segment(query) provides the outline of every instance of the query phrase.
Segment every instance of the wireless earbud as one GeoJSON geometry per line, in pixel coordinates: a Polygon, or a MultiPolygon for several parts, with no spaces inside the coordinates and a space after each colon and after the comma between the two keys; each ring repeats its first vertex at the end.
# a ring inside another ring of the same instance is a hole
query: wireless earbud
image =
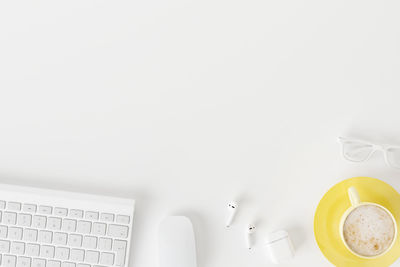
{"type": "Polygon", "coordinates": [[[249,224],[247,228],[246,238],[247,244],[248,249],[251,249],[253,244],[253,240],[252,236],[255,231],[255,226],[251,224],[249,224]]]}
{"type": "Polygon", "coordinates": [[[231,224],[233,220],[237,210],[237,206],[238,207],[236,202],[230,202],[228,205],[229,212],[227,221],[226,226],[226,227],[230,227],[231,224]]]}

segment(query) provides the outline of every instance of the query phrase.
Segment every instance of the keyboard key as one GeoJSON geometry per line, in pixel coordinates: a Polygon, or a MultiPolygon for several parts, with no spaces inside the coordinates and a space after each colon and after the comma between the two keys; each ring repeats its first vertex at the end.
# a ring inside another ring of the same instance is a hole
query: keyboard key
{"type": "Polygon", "coordinates": [[[103,252],[102,254],[101,252],[100,259],[100,264],[102,264],[108,266],[112,266],[114,262],[114,255],[113,253],[109,253],[103,252]]]}
{"type": "Polygon", "coordinates": [[[8,227],[6,226],[2,226],[1,224],[0,229],[0,238],[6,238],[8,233],[8,227]]]}
{"type": "Polygon", "coordinates": [[[81,245],[85,248],[91,249],[95,249],[97,246],[97,237],[91,236],[84,236],[83,241],[83,245],[81,245]]]}
{"type": "Polygon", "coordinates": [[[70,212],[70,217],[75,218],[83,218],[83,210],[73,209],[71,209],[70,212]]]}
{"type": "Polygon", "coordinates": [[[61,266],[61,262],[60,261],[52,260],[48,260],[47,263],[46,267],[59,267],[61,266]]]}
{"type": "Polygon", "coordinates": [[[91,230],[91,222],[87,221],[78,221],[77,226],[77,232],[80,233],[85,234],[89,234],[91,230]]]}
{"type": "Polygon", "coordinates": [[[15,225],[16,224],[17,214],[13,212],[4,212],[3,215],[3,223],[11,225],[15,225]]]}
{"type": "Polygon", "coordinates": [[[12,254],[23,255],[25,252],[25,243],[19,242],[13,242],[11,243],[10,252],[12,254]]]}
{"type": "Polygon", "coordinates": [[[97,212],[90,211],[86,211],[85,216],[86,219],[91,220],[98,220],[99,217],[99,213],[97,212]]]}
{"type": "Polygon", "coordinates": [[[67,243],[67,234],[65,233],[61,233],[57,232],[53,234],[53,243],[57,245],[66,245],[67,243]]]}
{"type": "Polygon", "coordinates": [[[124,266],[127,247],[127,243],[126,241],[118,240],[114,240],[113,247],[113,251],[116,253],[115,258],[115,265],[118,266],[124,266]]]}
{"type": "Polygon", "coordinates": [[[62,220],[59,218],[53,217],[49,217],[47,223],[47,229],[54,230],[60,230],[61,228],[61,224],[62,220]]]}
{"type": "Polygon", "coordinates": [[[10,239],[17,240],[21,240],[22,238],[23,229],[19,227],[9,227],[8,234],[8,238],[10,239]]]}
{"type": "Polygon", "coordinates": [[[72,219],[63,219],[62,224],[62,230],[68,232],[74,232],[76,231],[76,227],[77,221],[72,219]]]}
{"type": "Polygon", "coordinates": [[[17,263],[16,267],[31,267],[31,259],[27,257],[18,257],[17,259],[17,263]]]}
{"type": "Polygon", "coordinates": [[[99,260],[99,252],[95,251],[89,251],[91,250],[87,251],[86,250],[85,261],[86,262],[93,264],[97,264],[99,260]]]}
{"type": "Polygon", "coordinates": [[[127,238],[128,236],[128,232],[129,228],[126,226],[116,225],[110,224],[108,228],[108,232],[107,235],[112,237],[123,238],[127,238]]]}
{"type": "Polygon", "coordinates": [[[99,238],[98,245],[98,249],[102,250],[107,251],[111,250],[112,244],[112,239],[108,238],[99,238]]]}
{"type": "Polygon", "coordinates": [[[52,242],[52,232],[48,231],[40,231],[39,230],[38,241],[42,243],[51,244],[52,242]]]}
{"type": "Polygon", "coordinates": [[[117,215],[116,220],[117,223],[125,224],[129,224],[130,220],[130,217],[125,215],[117,215]]]}
{"type": "Polygon", "coordinates": [[[71,251],[70,260],[76,262],[83,262],[84,260],[84,250],[80,249],[71,249],[71,251]]]}
{"type": "Polygon", "coordinates": [[[21,209],[21,203],[17,202],[9,202],[7,206],[8,211],[9,210],[16,211],[20,211],[21,209]]]}
{"type": "Polygon", "coordinates": [[[53,246],[51,246],[43,245],[40,250],[40,257],[49,258],[54,258],[55,247],[53,246]]]}
{"type": "Polygon", "coordinates": [[[24,214],[20,213],[22,214],[18,214],[17,219],[17,225],[21,226],[30,227],[31,225],[32,220],[32,216],[29,214],[24,214]]]}
{"type": "Polygon", "coordinates": [[[33,216],[33,221],[32,226],[35,228],[44,229],[46,226],[46,222],[47,220],[45,216],[44,216],[37,215],[33,216]]]}
{"type": "Polygon", "coordinates": [[[95,223],[97,222],[93,223],[92,234],[97,235],[105,235],[106,233],[106,224],[102,223],[95,223]]]}
{"type": "Polygon", "coordinates": [[[6,202],[2,200],[0,200],[0,209],[5,209],[6,206],[6,202]]]}
{"type": "Polygon", "coordinates": [[[61,267],[76,267],[76,264],[71,262],[62,262],[61,267]]]}
{"type": "Polygon", "coordinates": [[[102,213],[100,217],[101,220],[104,221],[109,222],[113,222],[114,220],[114,214],[108,213],[102,213]]]}
{"type": "Polygon", "coordinates": [[[67,260],[69,257],[69,252],[70,252],[69,248],[61,247],[57,247],[55,250],[55,258],[62,260],[67,260]]]}
{"type": "Polygon", "coordinates": [[[33,257],[35,257],[39,256],[40,246],[38,244],[34,244],[28,243],[27,245],[26,243],[25,255],[33,257]]]}
{"type": "Polygon", "coordinates": [[[38,259],[36,258],[32,260],[32,267],[46,267],[46,261],[43,259],[38,259]]]}
{"type": "Polygon", "coordinates": [[[63,217],[67,216],[68,212],[68,209],[64,208],[63,208],[58,207],[54,208],[54,214],[58,216],[63,216],[63,217]]]}
{"type": "Polygon", "coordinates": [[[24,204],[22,210],[25,212],[35,213],[37,209],[37,206],[34,204],[24,204]]]}
{"type": "Polygon", "coordinates": [[[82,235],[72,234],[70,234],[68,240],[68,245],[74,247],[81,247],[82,245],[82,239],[83,239],[82,235]]]}
{"type": "Polygon", "coordinates": [[[52,213],[52,207],[48,206],[39,206],[38,213],[49,215],[53,214],[52,213]]]}
{"type": "Polygon", "coordinates": [[[4,255],[2,261],[2,266],[7,267],[15,267],[16,265],[17,258],[16,256],[8,255],[4,255]]]}
{"type": "Polygon", "coordinates": [[[89,266],[91,265],[87,264],[78,263],[76,267],[91,267],[89,266]]]}
{"type": "Polygon", "coordinates": [[[10,241],[2,240],[0,240],[0,253],[9,253],[10,249],[10,241]]]}
{"type": "Polygon", "coordinates": [[[37,241],[38,231],[34,229],[24,229],[23,231],[23,235],[22,239],[25,241],[31,242],[35,242],[37,241]]]}

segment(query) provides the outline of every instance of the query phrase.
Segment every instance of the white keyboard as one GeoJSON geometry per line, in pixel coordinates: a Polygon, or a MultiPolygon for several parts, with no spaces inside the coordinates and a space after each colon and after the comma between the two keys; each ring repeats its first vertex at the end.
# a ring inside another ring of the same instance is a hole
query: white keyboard
{"type": "Polygon", "coordinates": [[[90,267],[113,266],[127,267],[131,242],[132,224],[135,200],[68,192],[0,184],[0,265],[7,267],[90,267]]]}

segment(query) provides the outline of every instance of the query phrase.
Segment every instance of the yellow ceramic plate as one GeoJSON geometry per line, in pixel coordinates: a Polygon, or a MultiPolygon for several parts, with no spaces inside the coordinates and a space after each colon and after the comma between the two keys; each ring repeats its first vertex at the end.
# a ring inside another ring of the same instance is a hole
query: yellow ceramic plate
{"type": "Polygon", "coordinates": [[[356,256],[347,250],[342,241],[339,232],[339,225],[342,215],[350,206],[350,202],[348,198],[347,189],[351,186],[355,186],[360,195],[361,201],[375,202],[387,208],[394,216],[399,225],[400,219],[400,195],[394,188],[382,181],[377,179],[366,177],[358,177],[345,180],[332,187],[322,198],[317,208],[314,219],[314,234],[319,247],[322,252],[329,261],[338,267],[381,267],[390,266],[400,255],[400,238],[397,237],[394,245],[391,250],[379,258],[373,259],[363,259],[356,256]]]}

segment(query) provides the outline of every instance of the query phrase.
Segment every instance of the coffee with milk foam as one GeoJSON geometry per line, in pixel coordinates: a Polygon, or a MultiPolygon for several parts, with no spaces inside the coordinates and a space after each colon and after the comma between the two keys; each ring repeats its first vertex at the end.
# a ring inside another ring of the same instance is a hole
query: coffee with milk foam
{"type": "Polygon", "coordinates": [[[346,218],[343,227],[343,236],[349,248],[357,254],[368,257],[378,256],[386,251],[391,245],[395,236],[395,226],[391,216],[389,213],[380,207],[374,205],[370,205],[362,205],[354,209],[346,218]]]}

